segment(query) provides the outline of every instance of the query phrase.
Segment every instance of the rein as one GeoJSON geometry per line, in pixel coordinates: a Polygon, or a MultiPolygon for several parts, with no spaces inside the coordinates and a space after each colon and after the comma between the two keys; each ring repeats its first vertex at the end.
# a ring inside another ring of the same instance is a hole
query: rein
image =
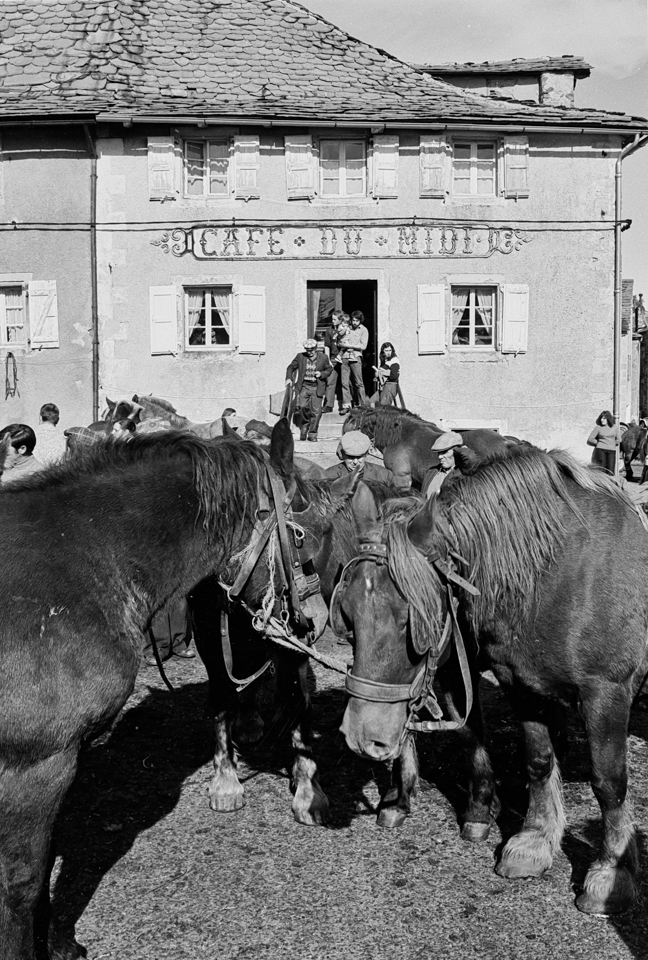
{"type": "MultiPolygon", "coordinates": [[[[474,595],[479,595],[478,588],[457,573],[454,559],[467,563],[461,556],[450,550],[445,558],[440,554],[427,558],[445,580],[447,595],[447,610],[442,637],[436,649],[428,648],[421,666],[410,684],[390,684],[359,677],[353,673],[353,665],[348,668],[344,687],[350,696],[375,703],[409,703],[408,715],[401,737],[401,744],[410,731],[425,732],[457,730],[465,726],[473,706],[473,691],[468,658],[456,614],[459,603],[455,595],[455,585],[474,595]],[[464,716],[456,720],[445,720],[433,689],[437,668],[449,658],[451,641],[453,641],[459,663],[466,701],[464,716]],[[418,714],[426,709],[433,719],[424,721],[418,714]]],[[[351,572],[360,561],[371,561],[380,566],[387,563],[387,545],[372,540],[360,542],[359,554],[346,564],[332,597],[330,617],[332,627],[337,636],[348,637],[353,633],[346,628],[339,609],[342,594],[348,585],[351,572]]]]}

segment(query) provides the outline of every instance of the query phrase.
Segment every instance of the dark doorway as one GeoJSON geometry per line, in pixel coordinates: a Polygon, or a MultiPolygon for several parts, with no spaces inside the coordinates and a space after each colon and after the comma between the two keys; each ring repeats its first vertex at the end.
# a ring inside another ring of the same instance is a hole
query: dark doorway
{"type": "Polygon", "coordinates": [[[325,333],[331,327],[331,315],[335,309],[342,310],[350,314],[357,309],[364,314],[364,323],[368,331],[368,345],[363,355],[363,379],[367,396],[371,396],[375,390],[373,379],[374,375],[373,366],[377,364],[377,281],[367,280],[343,280],[339,281],[312,281],[307,283],[308,309],[308,336],[313,337],[318,333],[325,333]]]}

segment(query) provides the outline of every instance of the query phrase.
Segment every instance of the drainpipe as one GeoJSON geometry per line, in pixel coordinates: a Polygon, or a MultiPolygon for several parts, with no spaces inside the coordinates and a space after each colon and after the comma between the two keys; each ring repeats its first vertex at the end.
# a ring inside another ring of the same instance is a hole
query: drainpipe
{"type": "Polygon", "coordinates": [[[84,124],[84,130],[91,159],[90,186],[90,249],[91,271],[92,309],[92,422],[99,421],[99,325],[98,300],[97,247],[97,156],[96,147],[89,130],[88,124],[84,124]]]}
{"type": "MultiPolygon", "coordinates": [[[[613,413],[616,423],[620,423],[621,354],[622,338],[622,255],[621,232],[629,226],[621,224],[622,206],[622,161],[631,154],[648,143],[648,135],[637,135],[634,141],[622,149],[616,161],[615,168],[615,254],[614,277],[614,369],[613,392],[613,413]]],[[[617,458],[617,475],[618,471],[618,456],[617,458]]]]}

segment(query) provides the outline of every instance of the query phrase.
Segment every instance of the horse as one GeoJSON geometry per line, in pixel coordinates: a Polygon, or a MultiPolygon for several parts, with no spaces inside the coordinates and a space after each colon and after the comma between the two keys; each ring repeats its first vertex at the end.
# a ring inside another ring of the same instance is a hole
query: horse
{"type": "Polygon", "coordinates": [[[638,424],[633,424],[625,431],[621,439],[620,449],[623,456],[626,478],[628,481],[632,482],[634,478],[632,468],[632,460],[639,459],[643,462],[646,456],[648,441],[648,427],[645,426],[645,420],[638,424]]]}
{"type": "Polygon", "coordinates": [[[244,429],[246,421],[242,418],[236,416],[236,412],[230,407],[226,408],[218,419],[207,422],[194,422],[185,417],[178,414],[175,407],[168,401],[149,395],[145,396],[134,394],[131,401],[138,406],[138,422],[145,422],[150,419],[156,419],[169,422],[174,429],[187,430],[204,439],[212,439],[223,435],[223,423],[227,420],[230,427],[244,429]]]}
{"type": "MultiPolygon", "coordinates": [[[[421,488],[430,470],[438,466],[438,457],[430,448],[443,431],[437,425],[423,420],[417,415],[407,410],[378,404],[374,407],[365,405],[352,410],[344,421],[343,431],[360,430],[372,439],[376,448],[383,453],[385,467],[393,471],[398,485],[408,489],[413,484],[421,488]]],[[[480,428],[461,431],[465,444],[481,458],[506,450],[509,444],[505,438],[493,430],[480,428]]]]}
{"type": "MultiPolygon", "coordinates": [[[[528,809],[521,832],[506,841],[495,871],[504,878],[540,877],[551,865],[565,826],[560,775],[551,735],[553,703],[577,706],[584,720],[591,757],[591,784],[602,813],[604,835],[598,858],[590,867],[575,905],[586,914],[615,914],[630,907],[636,898],[637,849],[627,798],[626,738],[630,708],[648,673],[646,580],[648,576],[648,540],[645,523],[612,479],[580,465],[565,452],[519,446],[480,465],[473,475],[448,481],[436,498],[385,526],[370,492],[361,486],[362,502],[356,509],[364,547],[345,575],[331,611],[353,630],[355,660],[346,684],[350,696],[342,726],[348,745],[357,753],[384,760],[398,756],[411,737],[410,730],[444,725],[432,689],[436,660],[449,645],[458,661],[465,657],[474,673],[477,667],[492,669],[511,701],[524,730],[529,791],[528,809]],[[419,705],[425,704],[434,720],[423,721],[419,705]]],[[[492,775],[486,763],[482,770],[481,796],[492,796],[492,775]]],[[[466,685],[466,712],[470,714],[470,686],[466,685]]]]}
{"type": "MultiPolygon", "coordinates": [[[[250,544],[266,560],[254,564],[240,599],[265,615],[277,615],[283,595],[277,537],[267,521],[278,522],[285,487],[269,469],[267,458],[255,445],[224,440],[208,442],[189,434],[176,432],[119,443],[108,441],[0,491],[0,528],[5,546],[0,564],[4,613],[0,627],[0,696],[3,706],[0,715],[0,937],[4,960],[31,960],[46,953],[49,921],[49,875],[53,861],[52,832],[59,808],[73,780],[81,744],[108,727],[132,691],[141,656],[143,633],[155,613],[184,595],[207,575],[233,577],[250,556],[250,544]]],[[[51,929],[52,957],[68,960],[79,955],[77,946],[51,929]]],[[[305,637],[292,602],[284,616],[305,637]]]]}
{"type": "MultiPolygon", "coordinates": [[[[196,647],[209,675],[209,711],[214,724],[215,744],[213,761],[214,773],[209,788],[209,805],[214,812],[227,813],[241,809],[245,803],[245,790],[237,775],[238,762],[233,740],[241,747],[252,746],[263,734],[263,723],[255,708],[253,684],[269,657],[245,609],[232,609],[227,602],[227,592],[211,577],[197,585],[189,595],[196,647]]],[[[284,418],[274,429],[271,444],[272,461],[286,486],[296,488],[292,504],[292,518],[297,528],[306,531],[302,555],[304,574],[318,576],[321,596],[328,605],[343,567],[353,557],[358,530],[349,503],[361,476],[359,471],[333,481],[310,481],[300,473],[290,430],[284,418]]],[[[288,719],[297,760],[292,773],[293,815],[298,823],[314,826],[326,824],[329,812],[328,801],[316,777],[316,768],[310,752],[310,695],[307,682],[308,657],[278,648],[276,654],[278,701],[282,705],[272,722],[272,729],[278,729],[285,720],[285,706],[291,707],[288,719]]],[[[378,502],[403,495],[398,489],[376,483],[370,486],[378,502]]]]}

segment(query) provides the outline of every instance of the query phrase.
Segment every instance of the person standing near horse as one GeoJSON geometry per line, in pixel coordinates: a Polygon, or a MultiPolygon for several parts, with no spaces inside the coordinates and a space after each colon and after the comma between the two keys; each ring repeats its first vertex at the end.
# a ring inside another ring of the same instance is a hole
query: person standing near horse
{"type": "Polygon", "coordinates": [[[371,439],[361,432],[356,430],[343,434],[336,452],[341,463],[330,467],[325,471],[324,478],[334,480],[353,472],[359,465],[363,465],[362,478],[394,486],[395,482],[394,474],[383,466],[369,462],[367,458],[372,446],[371,439]]]}
{"type": "Polygon", "coordinates": [[[59,407],[53,403],[46,403],[40,408],[39,417],[39,425],[35,428],[36,444],[38,448],[38,460],[45,466],[60,460],[66,454],[66,438],[57,427],[60,417],[59,407]]]}
{"type": "Polygon", "coordinates": [[[13,483],[43,470],[44,466],[33,454],[36,443],[36,436],[33,429],[28,424],[9,424],[0,433],[0,451],[4,452],[4,461],[0,478],[0,483],[5,484],[13,483]]]}
{"type": "Polygon", "coordinates": [[[332,368],[332,371],[327,381],[323,413],[328,413],[332,412],[334,407],[336,390],[338,379],[338,373],[339,361],[337,360],[340,350],[338,333],[342,312],[335,310],[331,315],[331,325],[325,334],[324,345],[328,353],[332,368]]]}
{"type": "Polygon", "coordinates": [[[608,473],[614,476],[616,465],[616,453],[621,441],[620,427],[610,411],[604,409],[596,420],[596,425],[588,437],[587,444],[595,448],[592,457],[592,462],[600,465],[608,473]]]}
{"type": "Polygon", "coordinates": [[[369,399],[370,403],[378,402],[387,406],[395,404],[398,388],[400,369],[400,363],[397,357],[393,344],[386,341],[380,348],[380,367],[373,367],[376,374],[377,387],[376,391],[369,399]]]}
{"type": "Polygon", "coordinates": [[[332,369],[329,359],[325,352],[317,350],[317,341],[311,338],[304,341],[304,352],[297,354],[286,370],[286,387],[295,381],[297,398],[295,414],[293,420],[300,429],[300,439],[317,443],[317,435],[327,381],[332,369]]]}
{"type": "Polygon", "coordinates": [[[362,376],[362,356],[368,345],[368,330],[364,325],[364,316],[361,311],[357,310],[351,314],[350,323],[351,328],[347,334],[341,342],[341,346],[345,348],[343,359],[347,362],[342,364],[341,370],[342,386],[342,407],[340,411],[340,415],[348,413],[352,405],[359,406],[366,402],[366,396],[362,376]],[[350,379],[356,396],[356,403],[352,404],[350,385],[350,379]]]}
{"type": "Polygon", "coordinates": [[[431,448],[434,453],[438,454],[439,468],[428,483],[424,481],[423,492],[427,500],[437,495],[445,481],[456,471],[455,452],[456,448],[463,446],[463,439],[461,435],[455,432],[447,432],[438,437],[431,448]]]}

